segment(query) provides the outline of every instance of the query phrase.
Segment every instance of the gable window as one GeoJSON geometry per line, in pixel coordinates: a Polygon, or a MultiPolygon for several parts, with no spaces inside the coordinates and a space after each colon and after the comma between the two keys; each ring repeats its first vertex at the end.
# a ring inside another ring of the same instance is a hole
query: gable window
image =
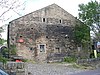
{"type": "Polygon", "coordinates": [[[59,20],[60,23],[63,23],[61,22],[63,21],[59,20]]]}
{"type": "Polygon", "coordinates": [[[43,20],[44,23],[46,21],[44,17],[43,20]]]}

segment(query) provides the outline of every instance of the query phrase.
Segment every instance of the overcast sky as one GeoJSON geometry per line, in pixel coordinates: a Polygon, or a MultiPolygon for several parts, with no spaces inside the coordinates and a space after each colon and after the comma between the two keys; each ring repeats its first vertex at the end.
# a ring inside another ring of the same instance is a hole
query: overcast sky
{"type": "MultiPolygon", "coordinates": [[[[26,3],[25,8],[26,6],[25,10],[20,14],[24,15],[34,11],[42,8],[52,4],[54,3],[58,5],[74,16],[77,17],[78,17],[78,5],[82,3],[86,4],[87,3],[92,0],[24,0],[22,1],[26,1],[26,3]]],[[[2,24],[6,24],[5,23],[8,24],[9,22],[10,21],[19,17],[20,16],[13,12],[10,13],[15,15],[8,21],[4,23],[2,24]]],[[[5,35],[7,35],[5,31],[3,34],[2,32],[2,36],[5,40],[7,36],[5,35]]],[[[96,0],[99,1],[100,3],[100,0],[96,0]]]]}

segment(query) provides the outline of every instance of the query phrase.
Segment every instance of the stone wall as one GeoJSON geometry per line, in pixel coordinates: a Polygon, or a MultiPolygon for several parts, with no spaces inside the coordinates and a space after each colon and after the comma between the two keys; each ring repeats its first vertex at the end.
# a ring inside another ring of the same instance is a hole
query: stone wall
{"type": "Polygon", "coordinates": [[[100,58],[93,58],[89,59],[79,59],[77,60],[77,64],[82,65],[87,65],[92,66],[96,68],[100,68],[100,58]]]}
{"type": "Polygon", "coordinates": [[[18,55],[23,56],[25,58],[26,58],[38,61],[38,60],[43,61],[44,61],[49,57],[55,54],[59,54],[71,55],[71,51],[72,53],[76,48],[75,49],[75,44],[73,38],[73,31],[75,24],[75,18],[70,14],[63,9],[57,5],[56,4],[52,4],[52,5],[46,7],[42,9],[36,11],[24,16],[14,20],[9,23],[9,39],[10,44],[13,44],[17,46],[18,51],[18,55]]]}
{"type": "MultiPolygon", "coordinates": [[[[1,71],[2,69],[6,71],[9,75],[25,75],[26,71],[25,73],[27,66],[26,68],[26,64],[23,62],[8,62],[5,64],[4,65],[1,61],[0,63],[0,67],[1,71]]],[[[27,74],[28,74],[28,73],[27,72],[27,74]]]]}

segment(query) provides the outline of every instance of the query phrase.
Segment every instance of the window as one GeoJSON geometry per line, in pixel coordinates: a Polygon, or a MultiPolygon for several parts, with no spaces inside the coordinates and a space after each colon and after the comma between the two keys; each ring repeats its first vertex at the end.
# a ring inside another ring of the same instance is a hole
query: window
{"type": "Polygon", "coordinates": [[[33,29],[32,27],[31,29],[33,29]]]}
{"type": "Polygon", "coordinates": [[[56,47],[54,52],[57,53],[61,53],[61,51],[59,47],[56,47]]]}
{"type": "Polygon", "coordinates": [[[45,37],[48,38],[48,36],[45,37]]]}
{"type": "Polygon", "coordinates": [[[33,47],[30,47],[31,52],[33,49],[33,47]]]}
{"type": "Polygon", "coordinates": [[[43,22],[45,22],[45,18],[43,18],[43,22]]]}
{"type": "Polygon", "coordinates": [[[22,38],[22,36],[19,37],[22,38]]]}
{"type": "Polygon", "coordinates": [[[45,52],[45,45],[40,45],[40,52],[45,52]]]}
{"type": "Polygon", "coordinates": [[[63,21],[59,20],[60,23],[63,21]]]}
{"type": "Polygon", "coordinates": [[[14,38],[11,39],[14,41],[14,38]]]}

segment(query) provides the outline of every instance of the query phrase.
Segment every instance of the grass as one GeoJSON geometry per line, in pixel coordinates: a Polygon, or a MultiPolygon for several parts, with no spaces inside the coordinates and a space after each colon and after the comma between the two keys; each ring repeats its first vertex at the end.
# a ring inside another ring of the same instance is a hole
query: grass
{"type": "Polygon", "coordinates": [[[23,62],[32,63],[32,64],[37,63],[33,60],[24,59],[23,62]]]}
{"type": "Polygon", "coordinates": [[[79,65],[75,63],[71,65],[75,68],[84,69],[92,70],[96,68],[91,66],[92,65],[87,64],[79,65]]]}

